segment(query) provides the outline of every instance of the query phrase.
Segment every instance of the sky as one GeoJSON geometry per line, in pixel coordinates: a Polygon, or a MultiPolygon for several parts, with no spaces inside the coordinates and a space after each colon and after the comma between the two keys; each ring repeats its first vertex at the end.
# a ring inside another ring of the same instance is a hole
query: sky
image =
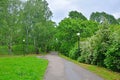
{"type": "Polygon", "coordinates": [[[68,13],[71,11],[75,11],[75,10],[79,12],[80,12],[89,19],[91,13],[94,12],[98,11],[99,12],[103,12],[103,11],[109,14],[114,15],[115,18],[120,18],[120,0],[45,0],[47,1],[49,5],[48,5],[53,14],[52,20],[56,22],[57,23],[58,23],[63,19],[66,17],[68,17],[68,13]]]}

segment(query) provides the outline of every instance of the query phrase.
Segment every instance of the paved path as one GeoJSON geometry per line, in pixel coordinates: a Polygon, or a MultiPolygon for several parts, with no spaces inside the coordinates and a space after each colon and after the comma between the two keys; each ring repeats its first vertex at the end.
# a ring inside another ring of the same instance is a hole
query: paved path
{"type": "Polygon", "coordinates": [[[56,53],[57,52],[52,52],[52,53],[44,57],[49,60],[49,63],[48,68],[46,72],[46,74],[44,80],[104,80],[93,73],[90,72],[71,62],[59,57],[56,53]]]}

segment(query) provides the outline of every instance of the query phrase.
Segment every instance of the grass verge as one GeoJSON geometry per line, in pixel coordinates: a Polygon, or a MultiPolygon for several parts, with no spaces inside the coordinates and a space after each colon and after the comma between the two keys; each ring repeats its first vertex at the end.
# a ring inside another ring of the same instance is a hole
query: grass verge
{"type": "Polygon", "coordinates": [[[44,76],[48,63],[48,62],[47,60],[38,58],[34,56],[12,56],[8,57],[0,57],[0,80],[43,80],[44,76]]]}
{"type": "Polygon", "coordinates": [[[114,72],[104,68],[93,65],[86,64],[80,63],[78,61],[70,59],[70,58],[60,54],[59,56],[74,63],[92,72],[103,78],[105,79],[103,80],[120,80],[120,73],[114,72]]]}

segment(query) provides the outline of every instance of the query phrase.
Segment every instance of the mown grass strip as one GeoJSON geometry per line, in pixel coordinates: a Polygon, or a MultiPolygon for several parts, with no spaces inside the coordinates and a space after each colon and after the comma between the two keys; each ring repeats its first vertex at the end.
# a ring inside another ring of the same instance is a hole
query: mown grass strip
{"type": "Polygon", "coordinates": [[[80,63],[78,61],[70,59],[70,58],[60,54],[59,56],[74,63],[92,72],[93,72],[99,76],[105,79],[106,80],[120,80],[120,73],[114,72],[104,68],[93,65],[86,64],[80,63]]]}
{"type": "Polygon", "coordinates": [[[48,61],[44,59],[37,58],[36,56],[15,56],[17,57],[13,56],[9,56],[11,57],[0,57],[0,80],[43,80],[44,76],[48,63],[48,61]]]}

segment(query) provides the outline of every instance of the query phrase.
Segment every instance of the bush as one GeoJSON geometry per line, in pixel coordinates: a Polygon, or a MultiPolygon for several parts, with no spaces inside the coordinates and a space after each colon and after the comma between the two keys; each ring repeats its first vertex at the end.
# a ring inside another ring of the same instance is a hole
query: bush
{"type": "Polygon", "coordinates": [[[17,45],[15,45],[11,48],[13,49],[13,54],[22,54],[35,53],[35,49],[33,45],[28,45],[28,53],[26,50],[26,46],[21,44],[17,45]]]}
{"type": "Polygon", "coordinates": [[[6,46],[0,46],[0,55],[4,55],[8,54],[8,47],[6,46]]]}
{"type": "Polygon", "coordinates": [[[108,41],[109,43],[109,29],[108,25],[104,24],[103,25],[99,27],[99,29],[96,33],[96,34],[88,38],[84,41],[81,42],[81,56],[79,56],[78,60],[79,62],[83,62],[88,64],[92,64],[100,66],[106,66],[104,64],[104,60],[106,56],[105,55],[106,52],[109,45],[108,41]]]}
{"type": "Polygon", "coordinates": [[[85,58],[86,57],[82,56],[77,59],[79,61],[77,62],[85,63],[85,58]]]}
{"type": "Polygon", "coordinates": [[[69,57],[75,60],[77,60],[80,55],[81,51],[82,50],[78,48],[78,43],[76,43],[74,47],[69,51],[69,57]]]}
{"type": "MultiPolygon", "coordinates": [[[[26,47],[21,44],[17,45],[13,45],[12,48],[12,54],[26,54],[26,50],[25,52],[26,48],[26,47]]],[[[8,46],[0,46],[0,54],[3,55],[8,55],[9,51],[8,53],[9,49],[8,51],[8,46]]],[[[35,53],[35,51],[34,46],[30,45],[28,47],[28,53],[35,53]]]]}
{"type": "Polygon", "coordinates": [[[119,37],[120,33],[120,28],[116,27],[117,30],[111,33],[110,40],[110,46],[109,46],[107,51],[105,55],[106,55],[106,59],[104,61],[105,64],[108,69],[112,69],[111,70],[120,72],[120,35],[119,37]]]}

